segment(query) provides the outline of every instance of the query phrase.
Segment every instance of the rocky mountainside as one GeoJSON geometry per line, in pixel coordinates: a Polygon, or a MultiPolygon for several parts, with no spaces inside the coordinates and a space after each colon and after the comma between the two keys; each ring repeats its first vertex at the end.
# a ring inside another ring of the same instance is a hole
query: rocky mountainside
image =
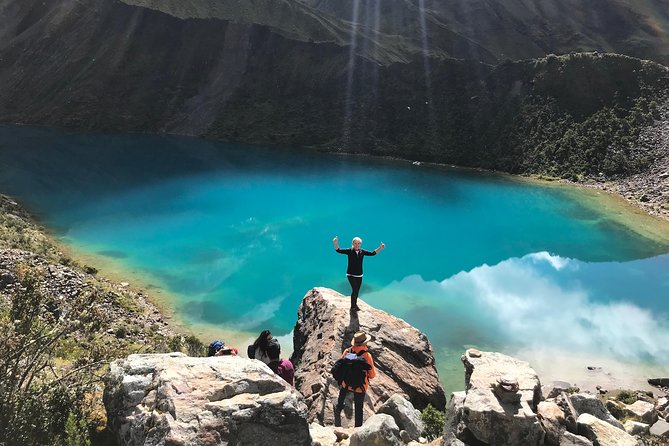
{"type": "Polygon", "coordinates": [[[450,48],[448,42],[453,41],[452,34],[459,38],[449,54],[458,58],[456,51],[466,52],[465,41],[469,44],[469,52],[466,57],[484,60],[492,57],[497,61],[545,57],[549,53],[562,54],[574,51],[614,52],[657,61],[665,64],[669,63],[669,0],[651,0],[642,2],[631,0],[601,0],[593,1],[565,0],[353,0],[299,0],[328,14],[346,21],[353,21],[355,17],[360,25],[387,34],[398,34],[421,43],[423,29],[428,31],[427,43],[429,48],[450,48]]]}
{"type": "MultiPolygon", "coordinates": [[[[400,34],[381,33],[347,21],[324,3],[274,2],[255,0],[241,8],[236,1],[66,0],[60,1],[0,0],[0,121],[114,131],[164,132],[204,136],[229,141],[311,147],[321,150],[386,155],[506,171],[568,177],[628,175],[648,170],[660,149],[652,141],[638,138],[660,116],[655,111],[665,103],[669,86],[669,72],[664,66],[625,56],[588,53],[491,65],[477,60],[454,60],[472,50],[491,55],[472,58],[495,61],[498,57],[470,39],[435,45],[424,59],[420,42],[400,34]]],[[[384,9],[383,18],[394,17],[384,9]]],[[[430,8],[441,10],[436,1],[430,8]]],[[[574,45],[578,49],[593,47],[574,45]]]]}

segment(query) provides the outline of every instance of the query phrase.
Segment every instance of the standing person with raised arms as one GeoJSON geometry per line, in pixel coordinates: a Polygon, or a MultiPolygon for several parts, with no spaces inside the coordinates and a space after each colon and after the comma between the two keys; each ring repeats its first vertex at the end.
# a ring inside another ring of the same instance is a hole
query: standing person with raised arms
{"type": "Polygon", "coordinates": [[[381,242],[380,246],[373,251],[368,251],[361,248],[362,240],[358,237],[354,237],[352,241],[352,247],[348,249],[340,249],[337,235],[333,239],[333,244],[336,251],[341,254],[346,254],[348,258],[347,277],[351,286],[351,311],[359,311],[357,304],[357,299],[362,282],[363,274],[362,264],[365,256],[373,256],[385,248],[385,244],[381,242]]]}

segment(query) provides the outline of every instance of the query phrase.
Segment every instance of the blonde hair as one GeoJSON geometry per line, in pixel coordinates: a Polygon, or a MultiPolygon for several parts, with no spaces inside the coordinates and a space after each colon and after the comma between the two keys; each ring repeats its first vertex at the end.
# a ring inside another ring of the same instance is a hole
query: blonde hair
{"type": "Polygon", "coordinates": [[[362,243],[362,239],[359,237],[354,237],[352,240],[352,246],[356,241],[359,242],[361,245],[362,243]]]}

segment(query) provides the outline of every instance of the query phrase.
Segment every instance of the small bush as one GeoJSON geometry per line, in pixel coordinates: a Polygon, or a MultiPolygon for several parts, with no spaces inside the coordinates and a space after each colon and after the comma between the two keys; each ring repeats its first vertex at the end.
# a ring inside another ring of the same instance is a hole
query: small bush
{"type": "Polygon", "coordinates": [[[616,397],[617,400],[622,402],[626,404],[632,404],[638,400],[636,393],[627,390],[623,390],[619,392],[619,393],[616,397]]]}
{"type": "Polygon", "coordinates": [[[443,435],[445,419],[445,413],[438,410],[428,403],[428,406],[422,411],[421,416],[424,426],[423,434],[430,442],[443,435]]]}
{"type": "Polygon", "coordinates": [[[170,337],[167,343],[168,350],[171,352],[181,352],[182,345],[183,341],[182,336],[178,335],[173,335],[175,336],[170,337]]]}
{"type": "Polygon", "coordinates": [[[88,423],[85,417],[78,415],[73,412],[70,412],[65,424],[65,437],[64,446],[91,446],[90,436],[88,430],[88,423]]]}
{"type": "Polygon", "coordinates": [[[191,335],[186,337],[184,341],[186,345],[187,354],[190,356],[206,356],[206,350],[204,344],[195,336],[191,335]]]}

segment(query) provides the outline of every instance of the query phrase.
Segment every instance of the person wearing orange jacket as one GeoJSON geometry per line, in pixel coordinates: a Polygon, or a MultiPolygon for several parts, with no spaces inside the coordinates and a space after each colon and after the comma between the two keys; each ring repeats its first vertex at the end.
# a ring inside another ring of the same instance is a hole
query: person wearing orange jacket
{"type": "Polygon", "coordinates": [[[348,356],[353,360],[360,358],[364,359],[369,366],[368,370],[361,372],[365,374],[362,386],[357,387],[353,387],[342,380],[337,403],[335,407],[335,426],[341,426],[341,411],[343,410],[346,397],[349,392],[352,392],[354,397],[355,421],[355,427],[362,426],[363,418],[363,409],[366,392],[369,386],[369,380],[376,376],[376,372],[373,360],[371,355],[368,351],[367,342],[372,338],[363,331],[356,332],[351,342],[351,347],[344,350],[341,357],[346,358],[348,356]]]}

